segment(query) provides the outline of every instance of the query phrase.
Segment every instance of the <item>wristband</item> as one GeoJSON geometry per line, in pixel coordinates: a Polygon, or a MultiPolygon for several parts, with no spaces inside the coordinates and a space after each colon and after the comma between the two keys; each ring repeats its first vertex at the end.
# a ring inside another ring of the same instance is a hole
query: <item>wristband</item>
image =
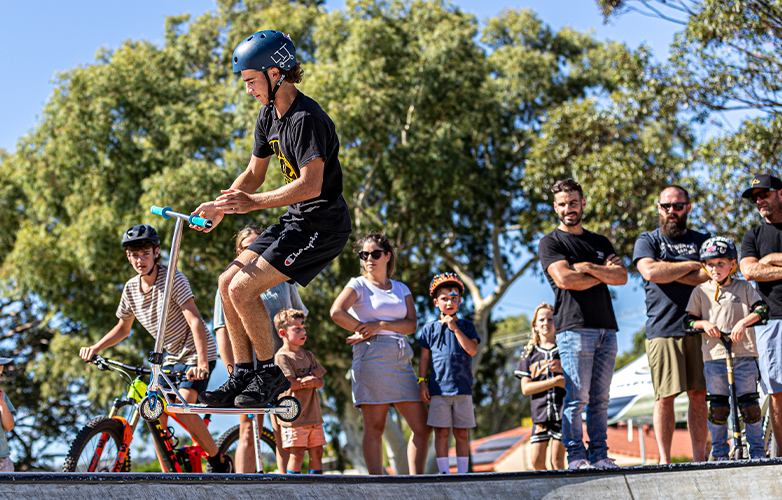
{"type": "Polygon", "coordinates": [[[422,382],[427,382],[428,384],[428,379],[423,377],[418,377],[417,379],[417,383],[420,384],[422,382]]]}

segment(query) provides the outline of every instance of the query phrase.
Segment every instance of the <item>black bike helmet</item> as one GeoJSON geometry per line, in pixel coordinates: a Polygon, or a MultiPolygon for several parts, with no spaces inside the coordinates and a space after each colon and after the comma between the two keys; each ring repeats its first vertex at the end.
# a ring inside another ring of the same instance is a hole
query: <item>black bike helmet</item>
{"type": "Polygon", "coordinates": [[[731,239],[721,236],[717,236],[706,240],[701,247],[699,255],[699,259],[702,263],[709,259],[718,258],[737,259],[738,254],[735,245],[731,239]]]}
{"type": "Polygon", "coordinates": [[[284,72],[273,90],[267,71],[268,69],[276,67],[286,72],[292,69],[297,63],[294,44],[288,35],[275,30],[264,30],[251,35],[238,44],[233,53],[232,62],[233,72],[238,73],[244,70],[252,69],[262,72],[266,78],[269,89],[269,104],[273,104],[275,95],[285,77],[284,72]]]}
{"type": "Polygon", "coordinates": [[[152,243],[154,246],[159,247],[160,241],[158,234],[153,226],[145,225],[135,225],[123,233],[122,242],[122,247],[126,248],[129,246],[139,246],[148,243],[152,243]]]}

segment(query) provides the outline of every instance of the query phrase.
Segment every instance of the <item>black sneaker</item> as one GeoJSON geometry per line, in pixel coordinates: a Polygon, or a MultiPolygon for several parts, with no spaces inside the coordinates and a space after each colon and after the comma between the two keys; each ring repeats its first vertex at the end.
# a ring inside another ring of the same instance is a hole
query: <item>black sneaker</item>
{"type": "Polygon", "coordinates": [[[235,397],[234,402],[235,406],[241,408],[251,408],[264,407],[273,401],[282,393],[290,389],[291,385],[277,365],[263,370],[259,370],[255,372],[253,377],[243,392],[235,397]]]}
{"type": "Polygon", "coordinates": [[[209,406],[219,408],[226,408],[233,407],[235,398],[243,392],[254,375],[252,371],[243,372],[238,375],[234,375],[234,371],[230,369],[228,380],[221,386],[213,391],[205,391],[199,394],[198,401],[209,406]]]}
{"type": "Polygon", "coordinates": [[[232,457],[229,455],[220,453],[217,457],[208,457],[207,461],[212,473],[233,473],[234,469],[232,457]]]}

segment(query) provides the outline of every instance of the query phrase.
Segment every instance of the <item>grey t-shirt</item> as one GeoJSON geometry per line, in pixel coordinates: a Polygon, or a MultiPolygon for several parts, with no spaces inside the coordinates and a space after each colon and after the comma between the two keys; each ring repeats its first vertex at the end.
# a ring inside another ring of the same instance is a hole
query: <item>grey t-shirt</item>
{"type": "MultiPolygon", "coordinates": [[[[304,305],[294,284],[283,282],[261,294],[261,298],[268,311],[272,325],[274,347],[275,353],[282,345],[282,340],[274,332],[273,317],[280,311],[287,308],[293,308],[303,311],[308,315],[308,310],[304,305]]],[[[218,290],[216,294],[214,311],[213,328],[215,330],[226,327],[220,291],[218,290]]]]}

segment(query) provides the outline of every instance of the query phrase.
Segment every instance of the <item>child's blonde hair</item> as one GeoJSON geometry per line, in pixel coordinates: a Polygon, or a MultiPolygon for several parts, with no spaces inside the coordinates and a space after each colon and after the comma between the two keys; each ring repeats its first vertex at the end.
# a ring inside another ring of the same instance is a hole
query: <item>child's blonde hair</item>
{"type": "Polygon", "coordinates": [[[306,320],[306,313],[300,310],[291,308],[287,308],[280,311],[275,315],[274,320],[275,329],[278,332],[285,329],[292,324],[293,321],[301,319],[302,320],[306,320]]]}
{"type": "Polygon", "coordinates": [[[554,313],[554,308],[551,304],[543,302],[535,310],[531,322],[531,332],[530,339],[525,348],[525,354],[529,354],[535,345],[539,344],[540,338],[539,333],[535,326],[537,318],[539,311],[543,309],[547,309],[554,313]]]}

